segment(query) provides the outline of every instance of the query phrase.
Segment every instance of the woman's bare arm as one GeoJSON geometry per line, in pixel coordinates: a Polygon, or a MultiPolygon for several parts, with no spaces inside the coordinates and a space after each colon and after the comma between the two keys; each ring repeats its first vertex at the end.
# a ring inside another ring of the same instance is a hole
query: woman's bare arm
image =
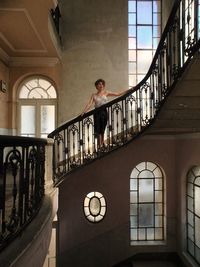
{"type": "Polygon", "coordinates": [[[81,114],[82,117],[93,105],[94,103],[94,97],[93,94],[90,98],[83,111],[81,114]]]}
{"type": "Polygon", "coordinates": [[[107,91],[107,94],[105,95],[110,96],[120,96],[128,92],[130,89],[126,90],[124,90],[120,92],[117,92],[107,91]]]}

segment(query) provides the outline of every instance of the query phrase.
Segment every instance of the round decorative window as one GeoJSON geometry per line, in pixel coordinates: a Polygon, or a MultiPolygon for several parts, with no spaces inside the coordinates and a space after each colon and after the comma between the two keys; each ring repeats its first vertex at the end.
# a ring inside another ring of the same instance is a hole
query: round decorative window
{"type": "Polygon", "coordinates": [[[106,212],[106,203],[105,199],[101,193],[97,192],[91,192],[86,195],[84,202],[84,212],[87,219],[91,222],[97,222],[101,221],[104,217],[106,212]]]}

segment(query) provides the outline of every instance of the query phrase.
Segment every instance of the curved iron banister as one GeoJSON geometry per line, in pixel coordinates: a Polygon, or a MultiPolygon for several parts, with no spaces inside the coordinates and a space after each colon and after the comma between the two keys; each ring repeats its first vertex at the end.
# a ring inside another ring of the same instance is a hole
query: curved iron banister
{"type": "Polygon", "coordinates": [[[176,0],[173,7],[149,70],[144,79],[126,94],[109,102],[102,107],[92,110],[83,116],[79,116],[67,122],[59,127],[49,134],[49,137],[54,139],[53,163],[54,183],[60,182],[67,173],[113,150],[125,144],[137,136],[149,126],[154,119],[166,97],[178,81],[187,65],[200,46],[198,27],[199,16],[198,12],[199,2],[195,0],[188,1],[184,0],[176,0]],[[93,117],[95,113],[103,108],[107,108],[108,114],[108,124],[105,132],[105,136],[107,140],[107,145],[103,150],[99,150],[97,146],[97,140],[94,134],[93,126],[94,122],[93,117]]]}
{"type": "Polygon", "coordinates": [[[16,236],[20,234],[23,230],[33,219],[35,217],[41,206],[44,195],[44,184],[45,162],[45,146],[47,143],[46,139],[33,138],[13,136],[0,136],[0,251],[6,247],[16,236]]]}

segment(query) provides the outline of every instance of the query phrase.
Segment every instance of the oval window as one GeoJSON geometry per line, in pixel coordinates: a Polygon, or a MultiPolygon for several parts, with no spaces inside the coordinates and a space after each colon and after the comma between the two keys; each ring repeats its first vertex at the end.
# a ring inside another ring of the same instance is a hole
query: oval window
{"type": "Polygon", "coordinates": [[[101,193],[97,192],[91,192],[86,195],[84,202],[84,212],[87,219],[91,222],[97,222],[101,221],[104,217],[106,212],[106,203],[105,199],[101,193]]]}

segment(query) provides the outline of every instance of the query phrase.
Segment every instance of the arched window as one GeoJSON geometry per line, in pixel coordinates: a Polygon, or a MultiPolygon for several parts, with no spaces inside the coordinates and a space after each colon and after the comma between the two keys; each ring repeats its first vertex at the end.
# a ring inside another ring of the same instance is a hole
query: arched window
{"type": "Polygon", "coordinates": [[[135,241],[159,241],[164,239],[164,179],[163,174],[159,166],[151,162],[142,162],[135,167],[132,172],[130,178],[130,226],[131,244],[134,244],[135,241]]]}
{"type": "Polygon", "coordinates": [[[18,126],[19,124],[18,133],[19,135],[33,137],[39,137],[46,138],[49,133],[55,129],[56,125],[57,101],[57,96],[56,91],[54,87],[51,82],[43,77],[31,77],[23,82],[20,87],[18,96],[19,106],[18,115],[19,113],[18,120],[18,126]]]}
{"type": "Polygon", "coordinates": [[[187,250],[190,255],[200,264],[200,166],[195,166],[188,172],[187,179],[187,250]]]}

